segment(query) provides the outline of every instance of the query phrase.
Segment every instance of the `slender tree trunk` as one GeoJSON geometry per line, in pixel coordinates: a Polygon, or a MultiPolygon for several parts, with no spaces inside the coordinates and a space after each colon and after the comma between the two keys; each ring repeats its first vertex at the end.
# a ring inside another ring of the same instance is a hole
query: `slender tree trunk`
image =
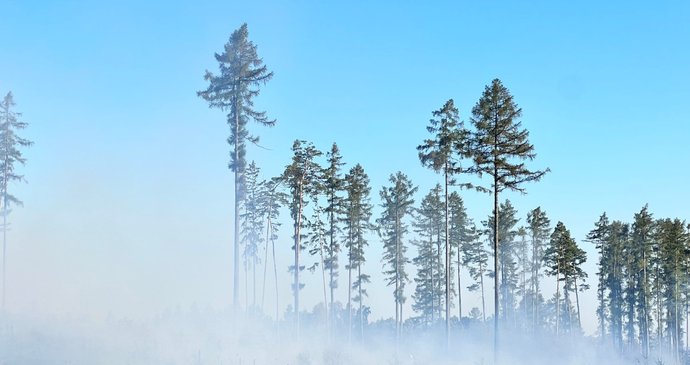
{"type": "Polygon", "coordinates": [[[334,323],[334,312],[333,308],[334,300],[335,283],[334,270],[335,261],[337,257],[337,254],[335,246],[335,212],[331,211],[329,215],[330,221],[330,247],[329,258],[330,262],[329,273],[330,300],[330,304],[328,306],[328,311],[331,323],[334,323]]]}
{"type": "Polygon", "coordinates": [[[448,183],[449,185],[448,176],[448,165],[446,161],[445,170],[445,246],[445,310],[446,344],[447,351],[450,347],[450,273],[451,263],[449,235],[449,214],[448,183]]]}
{"type": "Polygon", "coordinates": [[[557,271],[556,280],[557,284],[556,297],[556,336],[560,335],[559,334],[560,314],[560,297],[559,299],[560,290],[559,292],[560,287],[559,282],[560,270],[560,266],[558,263],[557,267],[557,271]]]}
{"type": "MultiPolygon", "coordinates": [[[[358,282],[359,308],[360,330],[360,341],[362,341],[363,343],[364,337],[364,333],[363,328],[364,324],[363,307],[362,284],[363,285],[361,273],[361,258],[358,263],[358,282]]],[[[362,252],[362,248],[360,248],[360,252],[362,252]]]]}
{"type": "MultiPolygon", "coordinates": [[[[236,310],[238,309],[239,303],[239,251],[240,241],[240,199],[241,201],[240,172],[238,166],[240,166],[239,161],[239,154],[238,150],[239,140],[239,132],[240,118],[238,105],[235,105],[235,120],[234,163],[234,199],[234,239],[233,288],[233,304],[236,310]]],[[[235,100],[235,104],[237,104],[237,100],[235,100]]]]}
{"type": "Polygon", "coordinates": [[[461,264],[460,241],[458,241],[457,254],[457,269],[458,291],[458,319],[460,324],[462,324],[462,297],[461,292],[462,294],[461,275],[461,264]]]}
{"type": "MultiPolygon", "coordinates": [[[[6,246],[7,218],[7,201],[8,203],[6,187],[5,185],[3,195],[3,227],[2,225],[3,233],[3,255],[2,278],[2,304],[1,306],[2,312],[3,315],[5,311],[6,289],[6,262],[7,250],[6,246]]],[[[5,177],[7,174],[5,171],[5,177]]]]}
{"type": "Polygon", "coordinates": [[[352,231],[352,221],[351,226],[349,230],[349,241],[350,243],[348,251],[348,258],[349,262],[348,269],[348,306],[347,304],[348,310],[348,343],[351,343],[352,335],[352,308],[351,301],[352,297],[351,293],[352,289],[352,246],[353,242],[352,231]]]}
{"type": "Polygon", "coordinates": [[[266,290],[266,283],[268,263],[268,249],[270,238],[271,224],[271,220],[269,216],[267,219],[266,231],[265,250],[264,263],[263,268],[264,266],[263,281],[262,289],[261,304],[261,312],[264,313],[265,294],[266,290]]]}
{"type": "Polygon", "coordinates": [[[648,302],[649,292],[648,294],[649,286],[649,280],[647,277],[647,251],[646,249],[642,251],[642,278],[643,282],[642,295],[644,295],[644,299],[642,303],[642,314],[644,317],[642,321],[644,326],[644,330],[642,334],[642,341],[645,341],[642,345],[642,349],[645,360],[649,357],[649,323],[648,302]]]}
{"type": "Polygon", "coordinates": [[[394,299],[396,307],[396,323],[395,327],[396,333],[396,350],[399,343],[401,315],[398,311],[401,311],[401,296],[399,284],[399,274],[400,254],[399,219],[397,206],[396,205],[395,214],[395,225],[394,229],[395,239],[395,292],[394,299]]]}
{"type": "Polygon", "coordinates": [[[297,334],[299,337],[300,329],[300,322],[299,301],[300,283],[299,279],[300,265],[299,261],[300,257],[301,231],[301,226],[303,203],[303,188],[304,178],[301,179],[299,187],[299,198],[297,216],[295,230],[295,259],[294,282],[294,300],[296,328],[297,334]]]}
{"type": "Polygon", "coordinates": [[[435,305],[436,303],[435,296],[436,298],[435,291],[435,280],[434,269],[435,261],[433,253],[433,228],[431,228],[429,234],[430,232],[429,241],[429,250],[430,254],[429,261],[429,270],[431,281],[430,295],[431,303],[431,321],[432,325],[435,321],[436,307],[435,305]]]}
{"type": "Polygon", "coordinates": [[[575,302],[577,305],[577,327],[578,331],[582,331],[582,319],[580,316],[580,297],[577,292],[578,292],[577,287],[577,277],[575,277],[575,302]]]}
{"type": "Polygon", "coordinates": [[[498,258],[499,256],[498,251],[499,247],[498,226],[499,213],[498,208],[498,175],[496,163],[494,163],[494,219],[494,298],[494,353],[495,363],[498,364],[498,357],[497,357],[499,345],[499,328],[498,324],[499,310],[499,271],[498,258]]]}
{"type": "Polygon", "coordinates": [[[271,236],[272,255],[274,272],[275,294],[275,315],[276,323],[279,319],[279,297],[278,282],[277,267],[275,249],[275,241],[271,236]]]}
{"type": "Polygon", "coordinates": [[[320,261],[322,274],[323,290],[323,294],[325,310],[325,319],[326,323],[327,331],[330,335],[330,326],[328,304],[326,277],[324,262],[324,248],[323,241],[322,237],[319,237],[320,251],[320,261]]]}
{"type": "Polygon", "coordinates": [[[484,275],[484,270],[482,265],[480,262],[480,287],[481,291],[482,309],[482,319],[485,324],[486,320],[486,315],[485,302],[485,294],[483,277],[484,275]]]}

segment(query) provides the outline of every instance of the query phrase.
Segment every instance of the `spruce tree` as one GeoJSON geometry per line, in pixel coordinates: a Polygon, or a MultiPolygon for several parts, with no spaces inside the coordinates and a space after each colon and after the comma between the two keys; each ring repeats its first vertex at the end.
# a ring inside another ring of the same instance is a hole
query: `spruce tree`
{"type": "Polygon", "coordinates": [[[12,205],[19,206],[23,205],[22,201],[9,192],[10,183],[20,181],[24,181],[24,177],[16,171],[16,164],[24,165],[26,161],[22,154],[21,148],[32,146],[33,142],[21,137],[17,133],[25,128],[29,125],[21,119],[22,115],[14,110],[15,104],[12,92],[8,92],[0,104],[0,183],[2,202],[2,210],[3,220],[2,227],[3,233],[2,274],[2,302],[0,309],[4,311],[5,307],[6,281],[6,269],[7,233],[8,223],[7,219],[12,205]]]}
{"type": "Polygon", "coordinates": [[[305,248],[302,241],[304,237],[302,229],[305,225],[304,208],[308,202],[305,197],[313,196],[313,192],[318,188],[320,176],[321,168],[314,159],[322,154],[309,142],[301,140],[296,140],[292,146],[293,155],[291,164],[287,165],[281,179],[290,191],[289,207],[293,221],[294,232],[293,237],[294,263],[290,268],[294,277],[292,287],[294,298],[294,311],[296,328],[298,335],[300,328],[299,294],[303,284],[300,282],[299,275],[305,266],[300,264],[300,251],[305,248]]]}
{"type": "Polygon", "coordinates": [[[254,99],[259,93],[259,87],[268,82],[273,76],[273,72],[269,72],[262,59],[258,56],[256,45],[248,39],[248,31],[246,23],[231,34],[229,40],[224,46],[223,53],[215,53],[215,58],[219,65],[220,74],[216,75],[207,70],[203,78],[209,82],[209,86],[204,90],[197,92],[199,96],[209,103],[209,107],[219,109],[227,114],[227,122],[231,131],[230,136],[227,140],[231,147],[229,168],[234,174],[234,250],[233,281],[233,305],[238,306],[238,301],[240,238],[240,207],[244,197],[244,190],[246,159],[246,142],[258,143],[259,138],[248,133],[247,124],[252,121],[265,126],[273,126],[275,121],[267,117],[265,113],[254,109],[254,99]]]}
{"type": "Polygon", "coordinates": [[[346,215],[345,227],[348,237],[346,244],[348,251],[348,263],[347,267],[349,275],[348,302],[348,333],[351,340],[352,320],[352,301],[359,303],[358,315],[360,334],[360,338],[363,338],[365,316],[364,297],[368,296],[364,285],[370,282],[370,276],[362,272],[362,267],[365,262],[364,249],[368,244],[366,237],[367,233],[373,228],[370,222],[372,206],[370,202],[370,190],[369,179],[361,165],[357,164],[345,176],[346,183],[345,187],[347,195],[345,203],[346,215]],[[355,271],[356,279],[352,280],[352,272],[355,271]],[[353,298],[352,290],[356,293],[353,298]]]}
{"type": "MultiPolygon", "coordinates": [[[[528,169],[524,160],[533,160],[536,156],[533,145],[528,141],[529,132],[522,128],[519,119],[523,111],[516,105],[510,92],[503,85],[500,80],[495,79],[485,90],[482,96],[473,109],[471,121],[475,128],[475,132],[472,138],[472,151],[476,172],[491,176],[493,181],[490,189],[485,190],[493,192],[494,202],[494,231],[498,231],[498,210],[499,194],[506,190],[516,191],[526,193],[522,183],[540,180],[548,170],[541,171],[528,169]]],[[[498,346],[499,285],[498,280],[499,275],[494,275],[494,297],[495,309],[494,322],[494,344],[495,356],[498,346]]],[[[495,234],[493,238],[494,250],[494,273],[498,274],[499,236],[495,234]]]]}
{"type": "MultiPolygon", "coordinates": [[[[449,185],[454,183],[453,175],[464,171],[460,165],[460,160],[469,155],[468,142],[468,132],[464,129],[459,117],[458,109],[454,105],[453,99],[451,99],[446,102],[442,108],[433,112],[427,131],[432,134],[432,138],[424,141],[422,145],[417,147],[422,164],[438,173],[442,173],[444,178],[444,208],[445,268],[451,268],[451,246],[450,248],[448,189],[449,185]]],[[[450,345],[450,320],[451,270],[447,269],[445,273],[445,314],[446,336],[447,345],[450,345]]],[[[461,184],[462,187],[469,184],[461,184]]]]}
{"type": "Polygon", "coordinates": [[[382,273],[386,276],[387,286],[394,286],[393,296],[396,307],[395,316],[396,344],[401,334],[403,316],[402,314],[403,306],[406,300],[405,293],[405,285],[409,280],[405,267],[409,260],[406,255],[407,247],[405,240],[408,229],[405,219],[412,213],[414,201],[413,196],[417,190],[408,177],[400,171],[388,178],[391,186],[381,188],[380,195],[383,211],[381,216],[377,221],[379,234],[383,241],[384,253],[383,257],[384,265],[389,268],[382,273]]]}

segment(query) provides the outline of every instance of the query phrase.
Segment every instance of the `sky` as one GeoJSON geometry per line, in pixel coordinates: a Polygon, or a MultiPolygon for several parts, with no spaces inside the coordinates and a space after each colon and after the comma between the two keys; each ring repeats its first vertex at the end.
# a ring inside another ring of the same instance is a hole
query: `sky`
{"type": "MultiPolygon", "coordinates": [[[[646,203],[655,216],[688,218],[685,183],[689,178],[687,101],[690,97],[690,4],[684,1],[586,1],[565,3],[552,1],[346,2],[249,2],[4,1],[0,17],[0,94],[11,90],[28,126],[23,135],[36,143],[25,152],[28,162],[21,170],[28,182],[10,187],[25,205],[12,211],[7,254],[7,310],[33,316],[149,316],[169,308],[197,306],[223,308],[231,304],[233,177],[227,168],[229,131],[222,112],[210,109],[195,93],[205,88],[203,72],[218,70],[212,54],[221,51],[231,32],[245,22],[259,54],[275,76],[262,90],[255,104],[278,122],[272,129],[251,125],[263,148],[249,147],[249,157],[261,165],[263,178],[278,175],[289,161],[292,140],[305,139],[326,151],[336,141],[349,168],[360,162],[371,179],[375,218],[380,214],[378,193],[390,174],[402,170],[420,187],[417,202],[441,178],[420,165],[415,147],[427,136],[425,128],[432,112],[453,97],[465,122],[485,86],[499,77],[523,110],[522,122],[538,155],[531,167],[552,169],[541,182],[527,185],[528,195],[508,194],[524,224],[527,211],[541,205],[554,224],[562,220],[588,252],[589,283],[595,286],[595,251],[583,239],[604,210],[612,219],[629,220],[646,203]]],[[[373,274],[369,297],[373,320],[393,315],[392,293],[380,276],[381,243],[372,234],[365,267],[373,274]]],[[[281,313],[290,300],[287,266],[292,255],[286,227],[278,243],[281,313]]],[[[462,192],[470,216],[479,223],[491,213],[492,198],[485,194],[462,192]]],[[[594,292],[590,290],[583,297],[583,324],[588,333],[595,332],[594,292]]],[[[306,275],[305,308],[319,302],[319,275],[306,275]]],[[[478,305],[476,295],[465,294],[470,306],[478,305]]],[[[337,295],[344,302],[344,284],[337,295]]]]}

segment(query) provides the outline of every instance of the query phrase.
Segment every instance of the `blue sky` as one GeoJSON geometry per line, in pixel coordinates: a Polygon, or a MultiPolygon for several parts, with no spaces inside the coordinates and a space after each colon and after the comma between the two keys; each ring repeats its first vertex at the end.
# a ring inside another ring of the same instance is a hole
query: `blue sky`
{"type": "MultiPolygon", "coordinates": [[[[251,148],[248,155],[275,176],[288,161],[292,140],[308,139],[324,150],[336,140],[349,167],[360,162],[371,177],[374,203],[389,174],[402,169],[425,192],[441,179],[419,165],[415,148],[425,136],[430,113],[452,97],[465,121],[487,83],[500,77],[523,109],[523,122],[538,153],[533,168],[551,167],[552,172],[541,182],[528,186],[528,196],[508,194],[523,219],[528,209],[542,205],[554,223],[561,219],[580,242],[604,210],[614,219],[629,220],[647,202],[656,217],[687,217],[688,135],[687,101],[690,97],[690,4],[682,1],[589,1],[566,3],[549,1],[439,2],[266,2],[62,2],[5,1],[0,19],[0,93],[11,90],[30,127],[24,134],[37,143],[26,152],[29,162],[23,170],[29,183],[13,187],[26,206],[14,212],[8,261],[9,308],[44,313],[135,313],[194,303],[223,307],[230,299],[232,177],[228,169],[227,127],[222,113],[208,108],[195,92],[204,88],[203,70],[216,70],[212,53],[220,51],[231,32],[245,22],[262,58],[275,75],[256,102],[279,122],[273,129],[253,128],[267,149],[251,148]]],[[[374,318],[391,315],[390,292],[374,276],[371,302],[374,318]]],[[[491,212],[491,196],[465,192],[469,214],[479,222],[491,212]]],[[[369,269],[379,271],[380,245],[372,235],[369,269]]],[[[318,280],[307,284],[307,307],[318,302],[318,280]]],[[[593,293],[586,294],[583,310],[593,326],[593,293]]],[[[281,264],[287,265],[289,245],[284,241],[281,264]]],[[[593,256],[589,256],[590,282],[594,281],[593,256]]],[[[289,287],[286,280],[282,300],[287,304],[289,287]]]]}

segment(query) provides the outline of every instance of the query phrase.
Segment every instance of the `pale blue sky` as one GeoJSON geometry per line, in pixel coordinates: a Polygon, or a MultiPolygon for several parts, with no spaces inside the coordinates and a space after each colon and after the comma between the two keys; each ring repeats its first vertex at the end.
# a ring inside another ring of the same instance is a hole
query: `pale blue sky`
{"type": "MultiPolygon", "coordinates": [[[[24,134],[37,143],[26,154],[30,161],[23,170],[29,183],[13,187],[26,206],[14,212],[9,255],[9,305],[13,310],[40,313],[147,313],[178,305],[226,306],[230,299],[232,176],[226,168],[228,130],[221,112],[209,109],[194,93],[204,87],[204,69],[216,70],[213,53],[221,50],[230,33],[246,21],[257,50],[276,77],[263,90],[256,104],[278,120],[275,129],[253,128],[268,150],[251,148],[248,155],[275,176],[288,161],[292,140],[308,139],[324,150],[337,140],[348,166],[361,163],[372,179],[374,203],[389,174],[399,170],[408,173],[424,194],[439,178],[420,166],[414,147],[425,137],[429,113],[453,97],[465,121],[486,84],[498,76],[511,91],[524,112],[523,125],[530,131],[538,156],[532,167],[553,169],[542,182],[528,186],[528,196],[509,195],[523,219],[528,209],[541,205],[554,222],[562,219],[580,241],[603,210],[615,219],[628,219],[647,202],[656,217],[687,217],[688,138],[690,132],[686,108],[690,97],[690,4],[685,1],[589,1],[565,3],[551,1],[437,2],[285,2],[139,2],[135,1],[85,2],[5,1],[0,12],[0,93],[11,90],[30,127],[24,134]]],[[[375,275],[371,300],[374,318],[391,315],[390,292],[375,275]]],[[[479,222],[491,212],[490,196],[465,192],[469,214],[479,222]]],[[[368,268],[379,272],[380,244],[372,237],[368,268]]],[[[593,293],[586,294],[584,310],[589,331],[593,328],[593,293]]],[[[305,289],[308,307],[319,301],[316,278],[305,289]]],[[[282,244],[283,268],[288,264],[289,248],[287,233],[282,244]]],[[[285,279],[282,302],[288,303],[289,283],[285,279]]],[[[589,257],[590,282],[594,281],[593,256],[589,257]]]]}

